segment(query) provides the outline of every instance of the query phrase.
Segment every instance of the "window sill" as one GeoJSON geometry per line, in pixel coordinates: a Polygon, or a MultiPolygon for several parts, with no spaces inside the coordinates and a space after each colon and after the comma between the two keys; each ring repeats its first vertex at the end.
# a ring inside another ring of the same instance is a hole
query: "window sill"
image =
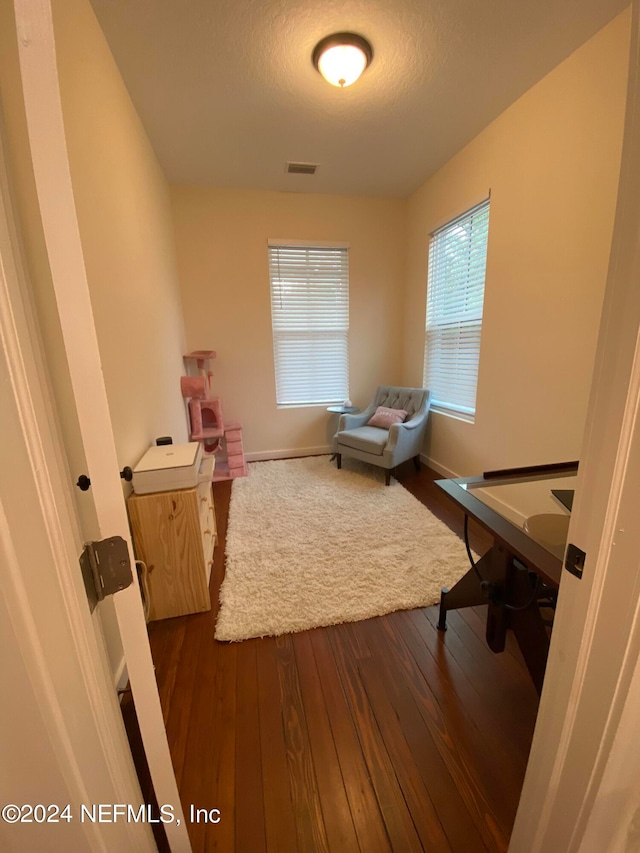
{"type": "Polygon", "coordinates": [[[325,409],[329,406],[334,405],[341,405],[343,401],[326,401],[328,402],[316,403],[306,403],[284,404],[277,404],[277,408],[285,410],[289,409],[310,408],[321,408],[325,409]]]}
{"type": "Polygon", "coordinates": [[[432,406],[431,408],[431,412],[451,418],[465,423],[474,424],[475,422],[475,414],[467,414],[442,407],[432,406]]]}

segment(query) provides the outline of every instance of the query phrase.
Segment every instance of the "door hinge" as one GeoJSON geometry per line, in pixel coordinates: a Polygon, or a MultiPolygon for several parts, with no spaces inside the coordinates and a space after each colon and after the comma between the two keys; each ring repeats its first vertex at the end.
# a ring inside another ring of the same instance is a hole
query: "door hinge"
{"type": "Polygon", "coordinates": [[[580,579],[582,578],[586,557],[586,553],[573,544],[568,544],[565,560],[565,568],[576,577],[580,579]]]}
{"type": "Polygon", "coordinates": [[[128,587],[132,582],[132,573],[127,542],[121,537],[115,536],[103,540],[86,543],[79,560],[91,613],[95,608],[97,603],[106,597],[128,587]]]}

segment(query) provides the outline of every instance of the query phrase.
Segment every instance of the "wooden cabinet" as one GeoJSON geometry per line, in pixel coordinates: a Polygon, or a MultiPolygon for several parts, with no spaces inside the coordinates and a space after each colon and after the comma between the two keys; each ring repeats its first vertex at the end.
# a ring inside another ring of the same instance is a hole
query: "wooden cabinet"
{"type": "Polygon", "coordinates": [[[131,494],[127,502],[136,556],[146,564],[150,604],[149,621],[210,610],[209,581],[213,559],[213,552],[217,539],[214,506],[211,482],[203,482],[193,488],[142,495],[131,494]]]}

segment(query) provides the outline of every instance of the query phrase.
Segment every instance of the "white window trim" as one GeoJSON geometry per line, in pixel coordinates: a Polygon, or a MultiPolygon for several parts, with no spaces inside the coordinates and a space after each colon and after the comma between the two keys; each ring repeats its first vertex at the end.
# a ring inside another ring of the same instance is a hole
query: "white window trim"
{"type": "MultiPolygon", "coordinates": [[[[451,215],[439,221],[429,232],[429,246],[428,253],[430,261],[433,243],[438,234],[456,223],[458,219],[463,219],[480,207],[486,204],[490,212],[491,191],[489,191],[451,215]]],[[[476,415],[476,405],[472,408],[454,403],[447,403],[435,400],[431,407],[432,411],[462,421],[474,424],[476,415]]],[[[428,262],[427,271],[427,293],[425,317],[425,334],[423,352],[423,382],[428,388],[426,352],[428,340],[427,324],[426,322],[429,310],[429,293],[431,268],[428,262]]],[[[478,360],[480,353],[483,317],[481,313],[480,320],[480,341],[478,345],[478,360]]],[[[483,302],[486,283],[486,266],[483,284],[483,302]]],[[[477,392],[477,383],[479,376],[479,363],[475,379],[477,392]]]]}
{"type": "Polygon", "coordinates": [[[430,224],[427,228],[427,233],[430,239],[439,231],[462,216],[487,201],[491,201],[492,193],[490,187],[488,190],[478,195],[473,197],[462,205],[455,207],[450,213],[430,224]]]}
{"type": "Polygon", "coordinates": [[[279,246],[289,247],[314,248],[316,247],[323,248],[350,249],[350,242],[330,241],[306,240],[278,239],[279,238],[268,238],[267,241],[268,246],[278,247],[279,246]]]}
{"type": "Polygon", "coordinates": [[[278,336],[275,326],[275,321],[273,297],[274,295],[271,268],[271,260],[269,260],[269,280],[274,360],[274,375],[276,387],[276,405],[278,409],[315,408],[326,408],[326,406],[342,403],[349,395],[349,276],[348,271],[350,243],[337,241],[304,240],[285,238],[267,238],[268,249],[275,248],[325,249],[346,250],[347,268],[346,291],[346,354],[346,361],[344,365],[346,373],[346,385],[343,394],[321,400],[300,400],[288,402],[282,402],[278,399],[279,373],[278,362],[279,357],[277,344],[278,336]]]}

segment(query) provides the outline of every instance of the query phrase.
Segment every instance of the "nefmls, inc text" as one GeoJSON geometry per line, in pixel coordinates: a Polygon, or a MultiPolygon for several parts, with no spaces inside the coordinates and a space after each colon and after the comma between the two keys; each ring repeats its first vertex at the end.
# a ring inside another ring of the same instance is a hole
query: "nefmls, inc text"
{"type": "Polygon", "coordinates": [[[189,810],[189,819],[191,823],[209,823],[216,824],[220,822],[221,818],[221,813],[219,809],[213,808],[214,809],[197,808],[191,803],[189,810]]]}

